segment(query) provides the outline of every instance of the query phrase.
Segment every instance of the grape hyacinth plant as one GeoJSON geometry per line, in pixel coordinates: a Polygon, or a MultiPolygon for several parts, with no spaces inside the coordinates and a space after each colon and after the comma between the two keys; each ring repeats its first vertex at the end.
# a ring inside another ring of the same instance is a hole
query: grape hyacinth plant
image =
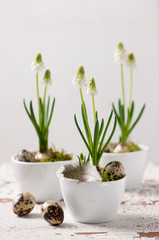
{"type": "Polygon", "coordinates": [[[52,84],[51,71],[48,69],[46,69],[43,78],[42,82],[44,85],[43,99],[41,96],[40,98],[39,85],[39,72],[43,70],[44,68],[44,64],[43,62],[41,53],[38,53],[35,59],[32,64],[32,70],[36,72],[36,89],[37,93],[38,111],[38,121],[36,118],[34,113],[32,101],[30,101],[29,108],[27,108],[25,101],[26,100],[23,101],[25,110],[35,129],[38,136],[39,142],[39,152],[36,153],[35,158],[36,159],[41,162],[46,162],[71,160],[72,159],[72,155],[71,154],[67,154],[63,149],[59,151],[53,146],[49,148],[48,147],[48,141],[49,129],[53,114],[55,103],[55,98],[53,98],[50,108],[50,97],[49,95],[47,99],[47,86],[52,84]]]}
{"type": "Polygon", "coordinates": [[[93,77],[90,80],[88,87],[87,93],[91,95],[92,99],[93,110],[94,122],[94,129],[92,134],[91,132],[85,102],[83,97],[82,86],[86,86],[85,71],[83,66],[80,66],[74,78],[73,83],[74,87],[79,89],[81,101],[81,111],[83,123],[85,131],[85,135],[82,131],[77,120],[76,114],[74,115],[74,119],[76,126],[87,149],[89,154],[87,159],[80,156],[79,159],[80,161],[82,158],[83,162],[81,163],[87,163],[91,157],[93,165],[97,167],[98,166],[103,153],[106,147],[110,141],[114,133],[116,126],[116,116],[115,118],[113,128],[111,132],[109,137],[105,143],[105,140],[106,134],[109,126],[112,119],[113,113],[113,109],[111,112],[104,128],[104,119],[102,118],[101,122],[99,122],[98,115],[98,113],[95,106],[95,101],[94,97],[97,92],[97,90],[95,80],[93,77]]]}
{"type": "MultiPolygon", "coordinates": [[[[111,172],[107,163],[104,168],[100,166],[100,161],[105,149],[111,140],[115,131],[117,123],[116,116],[115,117],[113,127],[110,133],[108,138],[106,139],[107,132],[111,122],[113,115],[113,109],[112,109],[105,125],[103,117],[100,123],[98,115],[95,104],[95,100],[94,96],[97,94],[97,90],[95,80],[93,77],[90,79],[87,90],[87,94],[91,95],[92,100],[94,124],[93,131],[91,131],[85,101],[84,102],[82,87],[87,85],[86,84],[85,71],[83,66],[80,66],[73,80],[73,86],[79,89],[81,101],[81,112],[83,123],[84,131],[82,131],[77,120],[76,114],[74,114],[74,118],[75,124],[80,135],[88,151],[87,157],[81,152],[78,157],[79,163],[68,164],[64,166],[62,173],[64,177],[77,180],[81,182],[96,182],[115,181],[123,178],[126,174],[122,171],[122,164],[119,162],[115,162],[115,168],[114,166],[111,172]],[[120,174],[116,174],[117,171],[120,174]]],[[[109,166],[114,164],[112,161],[109,166]]]]}
{"type": "MultiPolygon", "coordinates": [[[[145,104],[144,104],[139,113],[135,121],[132,124],[132,120],[134,112],[134,108],[135,104],[132,100],[132,96],[133,78],[133,71],[136,65],[136,61],[133,53],[131,51],[127,56],[124,46],[122,42],[119,42],[116,49],[114,54],[114,58],[115,62],[119,63],[121,68],[121,75],[122,95],[122,103],[120,99],[118,101],[118,112],[117,110],[113,102],[113,104],[112,104],[115,115],[116,115],[117,121],[121,131],[120,142],[127,144],[128,142],[128,138],[131,133],[140,119],[143,113],[145,108],[145,104]],[[126,106],[125,94],[124,81],[124,75],[123,71],[124,65],[128,68],[130,69],[130,84],[129,103],[127,108],[126,106]],[[126,115],[127,112],[127,117],[126,115]]],[[[130,143],[130,147],[132,147],[131,145],[130,143]]]]}
{"type": "Polygon", "coordinates": [[[33,63],[32,64],[32,70],[36,72],[36,84],[37,96],[38,106],[39,120],[39,124],[37,120],[34,113],[32,101],[30,101],[30,112],[29,112],[24,99],[24,105],[26,112],[32,123],[35,129],[39,139],[39,150],[40,152],[44,152],[48,150],[48,141],[49,127],[52,119],[54,108],[55,103],[55,99],[54,97],[52,103],[51,107],[51,111],[49,113],[50,99],[50,95],[47,100],[47,105],[46,103],[46,99],[47,87],[49,83],[50,85],[52,81],[51,77],[51,73],[49,69],[46,70],[43,79],[45,86],[44,92],[43,99],[40,97],[39,92],[39,71],[43,70],[44,66],[41,53],[38,53],[33,63]]]}

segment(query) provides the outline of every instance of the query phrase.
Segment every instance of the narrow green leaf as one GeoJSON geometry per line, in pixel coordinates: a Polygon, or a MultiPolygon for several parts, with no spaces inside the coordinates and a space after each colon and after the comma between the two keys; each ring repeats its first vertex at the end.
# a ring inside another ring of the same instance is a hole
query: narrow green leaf
{"type": "Polygon", "coordinates": [[[126,129],[126,133],[128,130],[130,125],[131,119],[131,113],[128,107],[127,109],[127,118],[126,129]]]}
{"type": "Polygon", "coordinates": [[[84,113],[82,104],[81,106],[81,110],[83,123],[86,135],[86,136],[90,147],[91,141],[90,139],[91,137],[89,133],[88,125],[87,124],[87,120],[84,113]]]}
{"type": "Polygon", "coordinates": [[[104,119],[102,119],[99,131],[99,139],[100,139],[104,126],[104,119]]]}
{"type": "Polygon", "coordinates": [[[106,134],[110,123],[112,118],[113,112],[113,111],[112,109],[108,119],[104,132],[99,146],[98,151],[99,152],[100,152],[104,141],[105,137],[106,134]]]}
{"type": "Polygon", "coordinates": [[[92,155],[93,165],[97,166],[97,150],[99,142],[99,122],[97,119],[95,124],[94,131],[94,139],[93,144],[92,155]]]}
{"type": "Polygon", "coordinates": [[[98,158],[98,164],[99,164],[101,157],[104,151],[111,140],[114,134],[116,128],[117,122],[116,116],[115,118],[113,128],[111,133],[107,141],[103,147],[98,158]]]}
{"type": "Polygon", "coordinates": [[[146,105],[144,104],[136,120],[131,127],[128,133],[129,136],[130,134],[140,119],[144,111],[146,105]]]}
{"type": "Polygon", "coordinates": [[[45,115],[44,110],[42,100],[40,97],[40,101],[41,115],[41,124],[40,129],[43,130],[44,128],[44,124],[45,118],[44,113],[45,115]]]}
{"type": "Polygon", "coordinates": [[[39,137],[41,137],[41,132],[37,122],[35,116],[32,104],[32,101],[30,101],[30,110],[31,114],[32,122],[39,137]]]}
{"type": "Polygon", "coordinates": [[[113,103],[112,106],[112,107],[114,111],[116,117],[119,124],[120,127],[121,125],[121,123],[120,118],[118,114],[114,105],[113,103]]]}
{"type": "Polygon", "coordinates": [[[28,116],[30,119],[31,121],[31,116],[26,106],[25,100],[23,100],[24,107],[28,116]]]}
{"type": "Polygon", "coordinates": [[[130,109],[131,115],[130,113],[131,119],[132,119],[134,111],[134,101],[132,101],[131,110],[130,109]]]}
{"type": "Polygon", "coordinates": [[[48,121],[49,109],[50,101],[50,97],[49,95],[47,104],[46,117],[46,124],[48,121]]]}
{"type": "Polygon", "coordinates": [[[121,110],[121,100],[119,98],[118,103],[119,114],[120,120],[121,118],[121,113],[122,115],[121,110]]]}
{"type": "Polygon", "coordinates": [[[121,104],[121,100],[119,99],[118,103],[119,109],[119,115],[121,124],[120,127],[123,140],[125,137],[125,116],[124,109],[124,105],[121,104]]]}
{"type": "Polygon", "coordinates": [[[55,98],[54,97],[52,104],[50,115],[49,119],[47,123],[46,129],[48,129],[49,126],[51,121],[54,109],[55,102],[55,98]]]}
{"type": "Polygon", "coordinates": [[[92,153],[86,140],[80,128],[76,118],[76,114],[74,114],[74,120],[77,128],[86,146],[92,157],[92,153]]]}
{"type": "Polygon", "coordinates": [[[90,129],[88,120],[87,115],[87,111],[85,106],[85,102],[84,104],[82,103],[81,107],[82,117],[83,121],[86,134],[88,142],[89,142],[89,146],[92,151],[92,145],[93,145],[92,141],[92,137],[90,129]],[[85,110],[85,114],[84,112],[85,110]]]}
{"type": "Polygon", "coordinates": [[[125,118],[124,105],[121,105],[121,114],[122,118],[121,122],[123,122],[123,127],[125,127],[125,118]]]}
{"type": "Polygon", "coordinates": [[[96,119],[98,119],[98,112],[96,110],[96,119]]]}

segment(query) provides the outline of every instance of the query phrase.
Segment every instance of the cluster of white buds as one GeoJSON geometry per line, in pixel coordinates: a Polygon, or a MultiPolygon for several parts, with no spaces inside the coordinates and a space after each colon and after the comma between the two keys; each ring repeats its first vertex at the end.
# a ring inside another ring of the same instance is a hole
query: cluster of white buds
{"type": "MultiPolygon", "coordinates": [[[[44,64],[43,62],[41,53],[39,52],[36,56],[34,60],[31,65],[32,70],[36,72],[37,74],[40,70],[41,72],[44,68],[44,64]]],[[[47,86],[48,84],[51,85],[52,81],[51,77],[51,73],[49,69],[48,68],[45,72],[43,79],[43,84],[44,82],[47,86]]]]}
{"type": "Polygon", "coordinates": [[[127,55],[126,51],[122,42],[119,42],[117,45],[114,55],[114,61],[121,64],[125,64],[126,67],[132,69],[134,69],[136,67],[136,63],[135,58],[133,53],[131,52],[127,55]]]}
{"type": "Polygon", "coordinates": [[[51,85],[52,81],[51,77],[51,73],[49,69],[48,68],[45,72],[43,79],[43,82],[47,85],[51,85]]]}
{"type": "Polygon", "coordinates": [[[95,79],[92,77],[90,80],[87,91],[87,94],[92,95],[92,94],[95,95],[97,94],[96,83],[95,84],[95,79]]]}
{"type": "MultiPolygon", "coordinates": [[[[74,78],[73,79],[73,86],[76,88],[81,88],[87,86],[86,82],[85,73],[84,67],[81,65],[78,70],[74,78]]],[[[95,95],[97,94],[96,83],[95,84],[95,79],[92,77],[90,80],[89,84],[88,85],[87,94],[93,95],[91,94],[95,95]]]]}
{"type": "Polygon", "coordinates": [[[84,67],[81,65],[78,70],[74,78],[73,79],[73,86],[76,88],[83,88],[81,87],[86,86],[86,82],[85,73],[84,67]]]}

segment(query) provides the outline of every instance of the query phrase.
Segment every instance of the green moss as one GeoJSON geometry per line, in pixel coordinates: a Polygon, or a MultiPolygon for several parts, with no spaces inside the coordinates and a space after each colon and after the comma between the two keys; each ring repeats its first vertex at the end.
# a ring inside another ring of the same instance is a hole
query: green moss
{"type": "MultiPolygon", "coordinates": [[[[141,151],[141,149],[138,145],[133,142],[128,142],[124,144],[125,151],[123,152],[128,152],[141,151]]],[[[105,152],[112,153],[113,153],[113,151],[117,146],[117,145],[121,143],[116,144],[114,143],[109,143],[109,144],[105,150],[105,152]]]]}
{"type": "Polygon", "coordinates": [[[45,157],[37,161],[40,162],[52,162],[65,161],[72,160],[72,156],[73,158],[72,154],[69,154],[64,151],[64,149],[60,150],[62,151],[58,151],[54,148],[56,147],[52,147],[48,150],[49,154],[43,156],[45,157]]]}
{"type": "Polygon", "coordinates": [[[127,145],[127,152],[141,151],[141,148],[136,144],[132,142],[128,142],[127,145]]]}

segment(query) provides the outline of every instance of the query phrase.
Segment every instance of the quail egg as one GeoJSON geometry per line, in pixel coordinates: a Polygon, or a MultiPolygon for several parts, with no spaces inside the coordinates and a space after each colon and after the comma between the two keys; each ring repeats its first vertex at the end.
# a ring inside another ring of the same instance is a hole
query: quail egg
{"type": "Polygon", "coordinates": [[[44,219],[52,225],[59,225],[63,222],[64,218],[64,213],[62,208],[57,202],[50,200],[45,202],[44,202],[41,208],[41,213],[44,219]]]}
{"type": "Polygon", "coordinates": [[[120,179],[124,177],[125,175],[125,171],[124,167],[122,163],[118,161],[113,161],[109,163],[108,163],[103,170],[103,178],[107,181],[111,181],[120,179]]]}
{"type": "Polygon", "coordinates": [[[24,149],[22,150],[20,150],[16,156],[16,160],[24,162],[35,162],[36,160],[34,154],[24,149]]]}
{"type": "Polygon", "coordinates": [[[33,209],[36,203],[34,196],[30,193],[28,192],[24,192],[19,194],[13,199],[12,204],[12,206],[13,212],[19,216],[23,216],[31,212],[33,209]]]}

